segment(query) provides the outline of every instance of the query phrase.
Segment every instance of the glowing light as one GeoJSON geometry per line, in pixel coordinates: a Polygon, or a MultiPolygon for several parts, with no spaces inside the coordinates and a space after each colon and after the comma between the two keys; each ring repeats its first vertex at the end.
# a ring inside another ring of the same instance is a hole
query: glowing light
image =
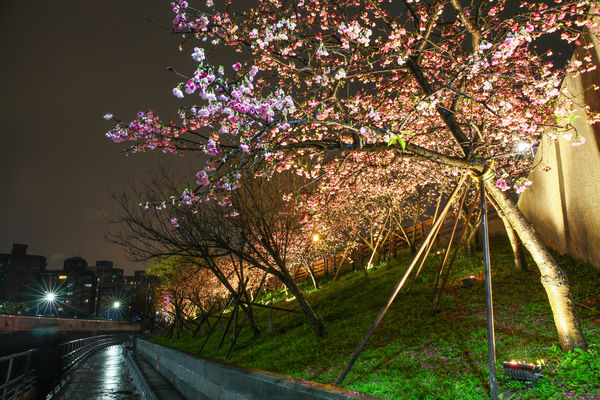
{"type": "Polygon", "coordinates": [[[52,292],[46,292],[44,295],[44,300],[47,302],[54,302],[56,299],[56,294],[52,292]]]}
{"type": "Polygon", "coordinates": [[[315,233],[312,238],[313,242],[318,242],[320,239],[319,235],[316,233],[315,233]]]}
{"type": "Polygon", "coordinates": [[[59,275],[59,280],[65,280],[67,279],[67,275],[59,275]]]}
{"type": "Polygon", "coordinates": [[[113,304],[113,308],[118,309],[116,308],[120,308],[121,304],[119,301],[115,301],[113,304]]]}
{"type": "Polygon", "coordinates": [[[531,144],[523,142],[521,142],[516,145],[515,150],[518,153],[525,153],[531,150],[531,144]]]}

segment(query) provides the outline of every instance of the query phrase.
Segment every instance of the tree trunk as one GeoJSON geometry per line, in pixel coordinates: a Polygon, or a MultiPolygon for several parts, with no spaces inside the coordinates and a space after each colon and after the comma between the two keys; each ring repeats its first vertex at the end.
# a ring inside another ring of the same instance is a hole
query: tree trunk
{"type": "MultiPolygon", "coordinates": [[[[523,244],[531,254],[541,273],[541,280],[549,300],[558,334],[560,346],[565,351],[579,347],[587,347],[576,313],[574,302],[572,298],[569,283],[566,275],[553,258],[535,231],[517,207],[516,203],[497,187],[492,181],[488,180],[485,185],[492,198],[497,202],[521,240],[523,244]]],[[[437,110],[452,134],[456,142],[466,156],[473,151],[468,138],[464,133],[457,121],[455,114],[439,103],[437,110]]],[[[418,54],[408,57],[407,65],[425,94],[431,95],[433,90],[419,66],[418,61],[418,54]]]]}
{"type": "Polygon", "coordinates": [[[464,241],[464,245],[465,255],[469,257],[475,256],[478,246],[478,241],[479,237],[478,232],[482,222],[481,213],[477,214],[471,221],[468,221],[467,220],[467,215],[468,213],[466,209],[459,210],[462,214],[463,220],[467,222],[467,232],[464,241]]]}
{"type": "Polygon", "coordinates": [[[315,276],[310,265],[309,266],[308,262],[304,262],[304,268],[311,279],[314,289],[318,290],[319,288],[319,286],[315,276]]]}
{"type": "MultiPolygon", "coordinates": [[[[245,284],[240,280],[240,284],[244,287],[239,291],[233,288],[233,287],[227,278],[217,266],[213,263],[210,264],[210,269],[217,278],[235,299],[239,302],[242,300],[242,294],[245,294],[245,299],[251,301],[245,288],[245,284]]],[[[246,307],[245,305],[241,305],[242,309],[246,314],[249,318],[250,324],[255,336],[260,336],[260,328],[259,328],[252,311],[251,306],[246,307]]]]}
{"type": "Polygon", "coordinates": [[[560,345],[564,352],[576,348],[586,348],[587,344],[583,335],[572,296],[568,279],[565,273],[555,261],[535,231],[517,207],[516,203],[490,181],[486,181],[486,187],[491,196],[496,202],[505,215],[536,263],[541,273],[541,282],[547,294],[552,311],[560,345]]]}
{"type": "Polygon", "coordinates": [[[302,310],[318,337],[323,337],[327,336],[327,331],[325,323],[320,317],[318,317],[288,272],[285,269],[277,274],[281,274],[281,280],[289,290],[296,298],[302,310]]]}
{"type": "Polygon", "coordinates": [[[246,288],[246,283],[240,283],[242,286],[241,291],[242,293],[238,297],[246,299],[247,303],[245,304],[240,300],[240,306],[246,315],[249,321],[252,330],[255,337],[261,336],[261,332],[257,322],[253,311],[252,302],[253,302],[252,297],[248,292],[246,288]]]}
{"type": "Polygon", "coordinates": [[[255,337],[261,336],[261,332],[259,328],[254,315],[253,308],[251,304],[247,304],[244,308],[240,305],[242,309],[245,313],[249,321],[252,330],[255,337]]]}
{"type": "Polygon", "coordinates": [[[412,229],[412,239],[409,244],[411,254],[416,254],[416,234],[418,218],[418,214],[414,219],[412,229]]]}
{"type": "Polygon", "coordinates": [[[478,232],[478,226],[473,226],[469,224],[468,228],[468,232],[464,244],[465,252],[466,256],[471,257],[475,256],[476,252],[476,239],[478,232]]]}
{"type": "Polygon", "coordinates": [[[502,210],[498,205],[494,199],[488,196],[490,201],[493,205],[502,221],[513,252],[513,257],[516,269],[523,271],[528,270],[524,255],[522,243],[513,227],[506,216],[502,210]]]}

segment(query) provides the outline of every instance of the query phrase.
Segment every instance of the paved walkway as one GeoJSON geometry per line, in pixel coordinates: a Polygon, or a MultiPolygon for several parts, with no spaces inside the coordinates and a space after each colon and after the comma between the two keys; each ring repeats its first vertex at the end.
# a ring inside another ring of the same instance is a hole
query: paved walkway
{"type": "Polygon", "coordinates": [[[98,350],[86,360],[77,366],[59,399],[64,400],[78,399],[93,400],[139,400],[140,396],[135,391],[135,386],[133,382],[124,356],[122,353],[122,346],[118,345],[98,350]]]}

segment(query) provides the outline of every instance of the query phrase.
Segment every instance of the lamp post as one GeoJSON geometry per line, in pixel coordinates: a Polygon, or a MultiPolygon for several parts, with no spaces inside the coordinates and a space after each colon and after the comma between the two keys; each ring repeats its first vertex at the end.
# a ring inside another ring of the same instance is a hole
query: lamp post
{"type": "Polygon", "coordinates": [[[48,309],[54,308],[57,301],[57,295],[55,292],[51,291],[45,291],[42,298],[41,297],[41,302],[38,302],[37,308],[38,306],[37,314],[39,314],[39,307],[40,303],[43,303],[44,307],[43,311],[46,315],[48,311],[48,309]]]}
{"type": "Polygon", "coordinates": [[[52,292],[46,292],[44,296],[44,301],[49,303],[53,303],[56,299],[56,294],[52,292]]]}
{"type": "MultiPolygon", "coordinates": [[[[119,312],[121,307],[121,302],[119,301],[114,301],[112,305],[111,309],[113,312],[113,313],[118,315],[119,312]]],[[[109,319],[111,319],[110,317],[110,313],[109,315],[109,319]]]]}

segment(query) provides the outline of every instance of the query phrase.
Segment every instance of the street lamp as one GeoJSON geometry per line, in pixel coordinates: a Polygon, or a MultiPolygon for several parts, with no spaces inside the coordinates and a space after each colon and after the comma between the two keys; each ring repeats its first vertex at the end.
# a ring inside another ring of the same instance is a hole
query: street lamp
{"type": "Polygon", "coordinates": [[[46,292],[44,295],[43,299],[45,302],[52,303],[56,300],[56,294],[52,292],[46,292]]]}
{"type": "Polygon", "coordinates": [[[317,233],[315,233],[312,238],[312,241],[316,243],[317,242],[320,240],[319,234],[317,233]]]}
{"type": "Polygon", "coordinates": [[[121,305],[121,302],[117,300],[112,303],[112,307],[107,311],[108,317],[108,319],[114,319],[118,319],[119,317],[121,305]],[[111,318],[111,314],[112,314],[112,318],[111,318]]]}

